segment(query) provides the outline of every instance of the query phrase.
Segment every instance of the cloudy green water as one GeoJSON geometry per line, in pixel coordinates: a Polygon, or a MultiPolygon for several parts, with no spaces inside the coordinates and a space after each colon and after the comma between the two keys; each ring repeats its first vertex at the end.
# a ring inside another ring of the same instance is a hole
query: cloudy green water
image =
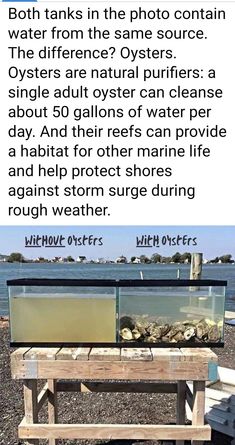
{"type": "MultiPolygon", "coordinates": [[[[162,264],[139,265],[123,264],[58,264],[16,264],[0,263],[0,314],[4,315],[8,314],[8,297],[7,293],[6,280],[10,279],[25,278],[52,278],[95,279],[139,279],[141,270],[145,279],[175,279],[177,276],[177,270],[180,269],[180,277],[183,279],[189,279],[190,265],[176,265],[172,264],[168,265],[162,264]]],[[[227,280],[228,284],[226,296],[226,310],[235,311],[235,265],[225,265],[219,264],[217,265],[203,265],[203,279],[210,279],[227,280]]]]}

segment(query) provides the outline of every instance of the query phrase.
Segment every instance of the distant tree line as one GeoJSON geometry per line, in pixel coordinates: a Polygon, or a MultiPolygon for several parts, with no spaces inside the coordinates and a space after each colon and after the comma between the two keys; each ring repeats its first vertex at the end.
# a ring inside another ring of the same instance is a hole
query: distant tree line
{"type": "MultiPolygon", "coordinates": [[[[141,263],[180,263],[191,262],[191,253],[187,252],[181,254],[177,251],[173,256],[169,257],[163,256],[157,253],[154,253],[150,258],[145,255],[141,255],[139,258],[141,263]]],[[[133,256],[131,258],[131,262],[135,262],[135,261],[137,257],[133,256]]]]}
{"type": "Polygon", "coordinates": [[[219,257],[218,256],[211,260],[210,262],[213,263],[220,263],[218,262],[225,263],[234,263],[234,259],[233,261],[232,256],[231,254],[225,254],[227,255],[223,255],[219,257]]]}
{"type": "MultiPolygon", "coordinates": [[[[182,255],[178,252],[176,252],[172,257],[168,256],[168,257],[160,255],[159,253],[155,253],[150,257],[145,256],[147,255],[142,255],[138,257],[141,263],[147,263],[145,264],[156,263],[178,263],[176,264],[190,263],[191,261],[191,253],[185,251],[182,255]]],[[[234,263],[234,261],[231,254],[226,254],[219,257],[217,257],[211,260],[208,261],[211,263],[234,263]]],[[[132,255],[131,259],[131,263],[136,262],[137,257],[132,255]]]]}
{"type": "MultiPolygon", "coordinates": [[[[28,260],[19,252],[13,252],[8,256],[7,261],[7,262],[11,263],[18,262],[23,263],[32,262],[32,260],[28,260]]],[[[41,256],[37,258],[38,259],[33,261],[41,263],[39,262],[45,263],[43,262],[48,262],[49,260],[41,256]]],[[[65,258],[65,260],[68,262],[75,262],[75,259],[70,255],[65,258]]],[[[56,258],[59,260],[59,257],[56,258]]]]}
{"type": "MultiPolygon", "coordinates": [[[[191,253],[185,251],[182,255],[178,251],[172,256],[163,256],[158,253],[154,253],[150,258],[145,255],[141,255],[140,257],[132,256],[130,260],[131,263],[135,263],[137,259],[140,263],[144,264],[157,263],[163,263],[167,264],[172,263],[182,264],[191,262],[191,253]]],[[[22,263],[31,262],[34,260],[28,260],[19,252],[13,252],[6,258],[9,263],[19,262],[22,263]]],[[[234,263],[234,261],[231,254],[225,254],[221,256],[218,256],[208,262],[216,264],[217,263],[230,264],[234,263]]],[[[68,262],[75,262],[75,259],[70,255],[63,259],[68,262]]],[[[39,257],[36,261],[35,259],[34,262],[48,262],[49,260],[43,257],[39,257]]],[[[126,261],[127,263],[126,257],[122,256],[126,261]]]]}

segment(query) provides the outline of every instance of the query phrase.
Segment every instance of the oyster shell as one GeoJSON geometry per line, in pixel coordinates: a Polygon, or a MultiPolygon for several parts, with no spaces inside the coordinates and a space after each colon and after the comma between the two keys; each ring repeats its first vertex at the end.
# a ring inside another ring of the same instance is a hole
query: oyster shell
{"type": "Polygon", "coordinates": [[[145,319],[138,319],[138,321],[136,321],[135,325],[135,329],[137,329],[140,333],[143,336],[147,336],[148,334],[147,329],[150,323],[145,319]]]}
{"type": "Polygon", "coordinates": [[[170,325],[168,324],[164,324],[166,325],[160,326],[162,331],[162,336],[165,336],[170,330],[170,325]]]}
{"type": "Polygon", "coordinates": [[[155,336],[148,336],[150,337],[146,337],[146,341],[148,342],[157,343],[158,340],[157,340],[155,336]]]}
{"type": "Polygon", "coordinates": [[[215,342],[219,341],[221,336],[220,331],[217,325],[215,324],[216,325],[212,325],[209,329],[208,336],[208,340],[211,341],[215,341],[215,342]]]}
{"type": "Polygon", "coordinates": [[[122,339],[127,340],[133,340],[133,335],[130,329],[128,328],[123,328],[120,332],[120,334],[122,338],[122,339]]]}
{"type": "Polygon", "coordinates": [[[172,326],[168,332],[167,331],[166,338],[167,338],[171,340],[177,336],[180,338],[181,338],[186,329],[184,325],[175,325],[177,326],[172,326]]]}
{"type": "Polygon", "coordinates": [[[176,342],[184,341],[185,340],[184,335],[184,333],[180,331],[177,333],[171,338],[171,343],[174,339],[176,342]]]}
{"type": "Polygon", "coordinates": [[[151,333],[151,335],[155,337],[156,339],[160,339],[162,336],[162,331],[161,327],[156,327],[151,333]]]}
{"type": "Polygon", "coordinates": [[[208,325],[205,320],[201,320],[196,326],[196,335],[198,339],[207,339],[209,330],[210,329],[208,325]]]}
{"type": "Polygon", "coordinates": [[[175,322],[172,326],[172,328],[177,330],[183,332],[185,331],[187,326],[183,323],[181,322],[175,322]]]}
{"type": "Polygon", "coordinates": [[[138,340],[141,336],[141,334],[138,329],[136,329],[136,328],[132,330],[132,334],[134,339],[138,340]]]}
{"type": "Polygon", "coordinates": [[[209,327],[215,326],[216,324],[213,320],[206,318],[205,321],[209,327]]]}
{"type": "Polygon", "coordinates": [[[149,334],[151,335],[155,335],[155,332],[157,329],[158,328],[157,323],[151,322],[153,323],[150,323],[146,329],[149,334]]]}
{"type": "Polygon", "coordinates": [[[187,328],[184,333],[184,339],[187,341],[191,339],[191,338],[195,336],[196,330],[196,328],[191,326],[192,327],[187,328]]]}
{"type": "Polygon", "coordinates": [[[191,341],[199,343],[205,343],[209,341],[218,342],[221,338],[222,334],[223,320],[218,320],[216,322],[208,318],[180,321],[175,321],[170,324],[162,318],[154,316],[152,317],[145,315],[135,315],[129,316],[125,315],[120,318],[120,336],[123,341],[139,341],[153,343],[165,342],[166,343],[175,343],[187,341],[191,341]]]}

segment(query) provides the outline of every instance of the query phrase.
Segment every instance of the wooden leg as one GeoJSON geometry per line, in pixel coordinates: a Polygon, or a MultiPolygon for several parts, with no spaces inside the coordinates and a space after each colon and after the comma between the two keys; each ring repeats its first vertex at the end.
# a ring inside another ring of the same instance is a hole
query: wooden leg
{"type": "MultiPolygon", "coordinates": [[[[38,417],[37,396],[37,380],[31,380],[33,379],[29,380],[24,380],[24,401],[25,417],[26,423],[37,423],[38,421],[38,417]]],[[[37,445],[39,444],[39,440],[37,439],[29,439],[24,443],[27,445],[37,445]]]]}
{"type": "MultiPolygon", "coordinates": [[[[194,381],[193,384],[193,400],[192,421],[192,425],[199,426],[200,426],[204,425],[205,405],[205,381],[194,381]]],[[[192,441],[192,445],[203,445],[205,441],[192,441]]]]}
{"type": "MultiPolygon", "coordinates": [[[[186,381],[178,381],[177,386],[177,412],[176,417],[177,415],[176,422],[177,420],[177,425],[184,425],[185,423],[185,413],[186,393],[186,381]]],[[[186,441],[182,440],[176,440],[176,445],[184,445],[186,441]]]]}
{"type": "MultiPolygon", "coordinates": [[[[53,424],[57,423],[57,397],[56,384],[56,380],[52,379],[48,379],[48,420],[49,424],[53,424]]],[[[56,445],[57,441],[56,439],[49,439],[48,441],[49,445],[56,445]]]]}

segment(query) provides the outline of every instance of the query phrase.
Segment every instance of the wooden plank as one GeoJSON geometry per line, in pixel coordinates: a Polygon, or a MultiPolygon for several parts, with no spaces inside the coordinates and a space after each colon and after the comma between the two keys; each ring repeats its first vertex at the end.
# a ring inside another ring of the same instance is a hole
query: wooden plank
{"type": "MultiPolygon", "coordinates": [[[[193,399],[192,420],[192,425],[197,426],[197,427],[203,425],[204,425],[205,407],[205,381],[194,381],[193,384],[193,399]]],[[[193,440],[191,445],[203,445],[202,441],[197,442],[193,440]]]]}
{"type": "Polygon", "coordinates": [[[61,348],[31,348],[29,351],[24,354],[24,359],[27,360],[55,360],[57,352],[58,353],[60,349],[61,348]]]}
{"type": "Polygon", "coordinates": [[[194,381],[193,384],[193,405],[192,420],[192,424],[195,425],[203,425],[204,423],[205,403],[205,382],[203,381],[194,381]]]}
{"type": "Polygon", "coordinates": [[[53,378],[58,379],[77,379],[86,380],[90,379],[95,380],[100,379],[105,380],[109,379],[130,380],[197,380],[208,380],[208,367],[207,363],[201,363],[199,367],[195,366],[195,362],[177,362],[136,360],[122,361],[81,361],[54,360],[35,360],[21,360],[12,366],[12,374],[14,379],[36,378],[47,379],[53,378]]]}
{"type": "MultiPolygon", "coordinates": [[[[56,381],[53,379],[49,379],[48,382],[48,420],[49,424],[56,424],[57,420],[57,400],[56,381]]],[[[49,438],[49,442],[48,440],[49,445],[55,445],[57,444],[57,440],[53,438],[49,438]]]]}
{"type": "Polygon", "coordinates": [[[124,361],[152,361],[152,354],[150,348],[122,348],[121,351],[121,360],[124,361]]]}
{"type": "Polygon", "coordinates": [[[61,360],[57,361],[29,361],[24,360],[18,362],[12,369],[13,376],[17,379],[28,378],[40,378],[73,379],[78,378],[83,380],[90,379],[102,379],[117,378],[122,380],[131,379],[136,380],[140,379],[147,380],[173,380],[185,380],[185,376],[190,379],[207,379],[208,371],[206,367],[200,367],[199,372],[192,363],[188,366],[181,364],[177,364],[172,371],[171,366],[165,362],[146,362],[146,367],[142,361],[130,362],[88,362],[66,361],[61,360]]]}
{"type": "MultiPolygon", "coordinates": [[[[208,368],[207,363],[196,368],[195,363],[179,362],[174,362],[174,366],[170,363],[164,361],[160,362],[146,361],[147,360],[109,361],[80,361],[79,363],[76,361],[57,360],[53,361],[37,361],[37,378],[76,379],[86,380],[89,379],[95,380],[100,379],[105,380],[109,379],[132,380],[187,380],[207,380],[208,376],[208,368]]],[[[15,371],[16,378],[22,378],[20,363],[15,371]]]]}
{"type": "Polygon", "coordinates": [[[38,377],[38,363],[40,363],[36,360],[17,360],[19,361],[15,361],[11,364],[11,368],[12,378],[15,379],[37,379],[38,377]]]}
{"type": "Polygon", "coordinates": [[[180,349],[176,348],[151,348],[151,350],[154,362],[155,361],[171,361],[175,362],[176,361],[180,361],[184,360],[184,358],[180,349]]]}
{"type": "Polygon", "coordinates": [[[199,362],[213,362],[217,363],[218,362],[218,358],[216,354],[209,348],[181,348],[181,351],[185,359],[185,360],[199,362]]]}
{"type": "Polygon", "coordinates": [[[23,347],[25,348],[21,347],[23,348],[18,348],[18,349],[11,353],[11,360],[19,360],[23,359],[25,354],[32,348],[28,347],[23,347]]]}
{"type": "Polygon", "coordinates": [[[115,361],[120,360],[120,348],[99,348],[93,347],[90,352],[89,355],[89,360],[96,360],[94,361],[102,360],[106,360],[115,361]]]}
{"type": "Polygon", "coordinates": [[[43,405],[46,401],[48,397],[48,384],[46,383],[40,392],[37,399],[37,406],[38,412],[40,411],[43,405]]]}
{"type": "MultiPolygon", "coordinates": [[[[35,380],[25,380],[24,383],[24,400],[25,420],[26,424],[35,424],[38,420],[38,416],[37,395],[37,381],[35,380]]],[[[30,439],[26,442],[26,445],[39,445],[39,440],[37,439],[31,438],[33,439],[28,438],[30,439]]]]}
{"type": "Polygon", "coordinates": [[[76,360],[77,356],[77,352],[78,348],[72,348],[64,347],[60,349],[56,355],[56,360],[76,360]]]}
{"type": "Polygon", "coordinates": [[[91,348],[87,347],[79,347],[78,349],[77,347],[76,356],[76,360],[83,361],[83,360],[87,360],[89,359],[89,355],[91,348]]]}
{"type": "Polygon", "coordinates": [[[13,380],[15,378],[13,370],[14,369],[17,367],[19,361],[22,360],[23,360],[24,356],[30,349],[29,347],[24,347],[26,348],[19,348],[13,352],[12,352],[10,357],[11,361],[11,376],[13,380]]]}
{"type": "Polygon", "coordinates": [[[53,425],[41,424],[27,425],[22,421],[18,430],[19,434],[19,438],[31,438],[36,437],[40,439],[56,438],[65,439],[95,439],[110,440],[117,439],[121,440],[130,439],[159,440],[157,439],[168,440],[180,439],[185,440],[209,440],[211,431],[209,425],[194,427],[196,426],[172,425],[139,425],[134,424],[130,425],[120,424],[122,425],[112,424],[61,424],[53,425]]]}
{"type": "Polygon", "coordinates": [[[65,347],[63,348],[61,348],[59,352],[56,355],[56,360],[88,360],[89,354],[91,348],[87,347],[69,348],[65,347]]]}
{"type": "MultiPolygon", "coordinates": [[[[177,425],[184,425],[185,423],[185,413],[186,393],[186,381],[178,381],[177,386],[177,409],[176,414],[177,420],[176,418],[177,425]]],[[[176,443],[176,445],[184,445],[185,442],[182,440],[177,440],[176,443]]]]}

